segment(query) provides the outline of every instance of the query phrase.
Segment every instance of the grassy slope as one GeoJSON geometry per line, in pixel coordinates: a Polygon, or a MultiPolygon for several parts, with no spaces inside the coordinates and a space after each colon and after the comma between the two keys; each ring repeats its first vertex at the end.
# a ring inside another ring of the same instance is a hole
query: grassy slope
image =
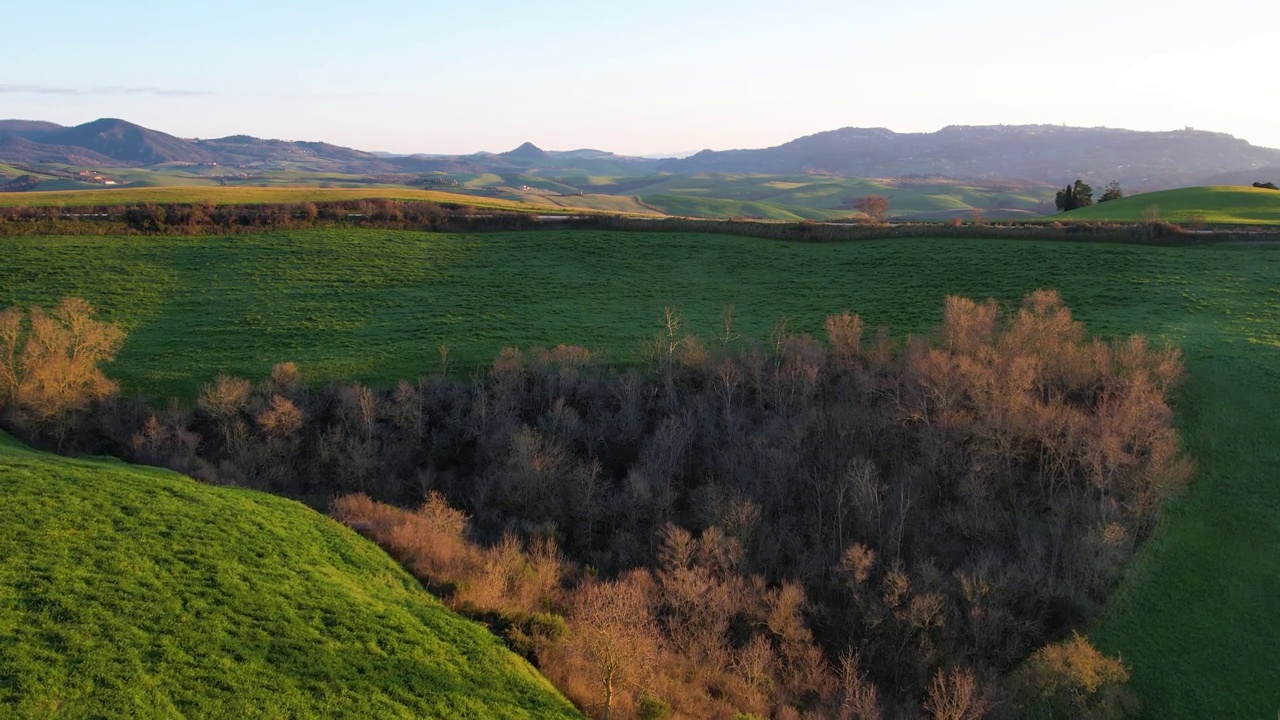
{"type": "Polygon", "coordinates": [[[290,203],[383,198],[435,202],[498,209],[544,211],[553,206],[429,190],[395,187],[331,188],[278,186],[262,187],[240,186],[216,187],[186,186],[182,187],[152,187],[48,192],[0,193],[0,206],[15,206],[22,205],[38,207],[53,206],[122,205],[144,203],[177,203],[208,202],[217,204],[290,203]]]}
{"type": "Polygon", "coordinates": [[[578,717],[569,704],[541,677],[479,626],[449,613],[380,550],[343,527],[295,503],[254,492],[204,486],[176,474],[109,461],[70,460],[26,449],[0,434],[0,557],[0,715],[23,717],[405,717],[578,717]]]}
{"type": "Polygon", "coordinates": [[[966,217],[973,207],[982,208],[989,217],[1013,216],[1030,211],[1052,197],[1052,190],[1001,191],[952,183],[915,184],[885,180],[815,176],[775,176],[724,174],[707,174],[692,176],[657,176],[652,184],[636,187],[634,179],[620,179],[627,192],[640,195],[646,202],[676,214],[722,217],[752,215],[773,219],[828,219],[849,216],[853,212],[843,205],[850,198],[878,194],[889,197],[891,215],[901,219],[940,219],[958,215],[966,217]]]}
{"type": "Polygon", "coordinates": [[[449,342],[456,364],[487,363],[501,345],[576,343],[628,358],[641,337],[657,332],[664,305],[677,307],[690,330],[711,337],[723,306],[733,303],[741,333],[762,338],[780,315],[789,315],[797,328],[819,333],[824,314],[846,308],[862,313],[870,325],[918,332],[939,320],[943,295],[956,293],[1013,302],[1035,287],[1057,287],[1092,331],[1110,336],[1138,331],[1185,347],[1189,378],[1178,405],[1182,427],[1202,470],[1194,487],[1172,508],[1168,525],[1143,555],[1136,575],[1097,637],[1131,662],[1149,717],[1269,717],[1280,705],[1280,622],[1280,484],[1275,481],[1280,434],[1273,409],[1280,404],[1280,248],[1250,246],[1173,248],[1004,241],[905,240],[810,246],[722,236],[558,231],[464,236],[363,231],[342,233],[303,232],[222,239],[20,239],[0,253],[0,302],[51,302],[64,293],[83,294],[130,327],[131,335],[113,373],[135,388],[188,393],[220,369],[258,377],[276,360],[297,360],[310,376],[392,380],[434,368],[438,343],[449,342]]]}
{"type": "Polygon", "coordinates": [[[1209,186],[1185,188],[1140,194],[1105,203],[1099,203],[1067,213],[1053,216],[1047,220],[1102,220],[1124,222],[1137,222],[1144,219],[1144,214],[1154,206],[1160,219],[1175,222],[1185,222],[1195,214],[1201,214],[1203,222],[1212,223],[1256,225],[1261,224],[1280,224],[1280,191],[1238,186],[1209,186]]]}
{"type": "Polygon", "coordinates": [[[660,215],[651,208],[640,204],[633,196],[617,196],[596,194],[576,195],[535,195],[520,193],[516,196],[529,202],[541,202],[568,209],[583,209],[596,210],[611,213],[649,215],[660,215]]]}
{"type": "MultiPolygon", "coordinates": [[[[385,197],[534,210],[556,207],[645,214],[651,211],[633,198],[673,214],[702,217],[751,216],[777,220],[830,219],[849,216],[853,212],[842,205],[849,198],[873,194],[889,196],[892,216],[903,219],[938,219],[967,214],[972,207],[984,208],[988,217],[1021,216],[1052,197],[1052,189],[1004,191],[951,183],[919,184],[882,180],[817,176],[777,176],[730,174],[705,174],[692,176],[604,177],[579,176],[563,178],[486,174],[460,174],[451,176],[462,184],[457,192],[422,190],[393,185],[343,184],[344,175],[271,171],[244,181],[231,178],[229,187],[214,186],[215,180],[191,174],[191,168],[174,168],[163,171],[107,168],[103,172],[129,186],[105,188],[67,180],[47,180],[38,192],[0,194],[0,205],[26,205],[125,204],[143,202],[288,202],[385,197]],[[317,187],[322,181],[339,187],[317,187]],[[586,196],[576,196],[578,189],[585,189],[586,196]],[[536,192],[522,191],[525,184],[536,192]],[[562,196],[545,196],[552,191],[562,196]]],[[[344,177],[352,181],[363,179],[355,175],[344,177]]]]}
{"type": "MultiPolygon", "coordinates": [[[[824,219],[837,213],[827,213],[805,208],[790,208],[768,203],[716,198],[704,198],[681,195],[647,195],[642,198],[645,203],[671,215],[693,217],[723,218],[742,217],[751,217],[772,220],[799,221],[807,219],[824,219]]],[[[846,216],[852,214],[846,211],[842,214],[846,216]]]]}

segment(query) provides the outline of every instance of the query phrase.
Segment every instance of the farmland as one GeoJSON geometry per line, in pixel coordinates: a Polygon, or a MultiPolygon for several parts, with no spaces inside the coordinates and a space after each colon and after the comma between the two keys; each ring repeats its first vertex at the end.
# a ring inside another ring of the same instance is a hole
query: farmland
{"type": "Polygon", "coordinates": [[[374,199],[389,199],[465,205],[497,210],[544,211],[555,207],[494,198],[485,198],[431,190],[422,190],[404,187],[333,188],[282,186],[255,187],[251,186],[176,186],[172,187],[141,187],[95,190],[73,190],[0,194],[0,206],[58,207],[100,205],[134,205],[144,203],[169,204],[207,203],[212,204],[265,204],[374,199]]]}
{"type": "Polygon", "coordinates": [[[479,626],[451,614],[379,549],[336,523],[292,501],[250,491],[205,486],[171,472],[100,460],[70,460],[29,450],[0,433],[0,493],[5,498],[0,545],[0,705],[9,717],[435,717],[581,717],[544,679],[479,626]]]}
{"type": "Polygon", "coordinates": [[[988,219],[1026,219],[1052,209],[1053,188],[1034,183],[966,182],[943,178],[869,179],[814,175],[775,175],[715,173],[688,175],[655,174],[640,176],[551,175],[545,172],[513,173],[430,173],[419,178],[428,189],[388,183],[375,177],[327,175],[277,171],[249,180],[230,180],[222,187],[214,181],[184,171],[127,169],[106,171],[122,183],[110,188],[54,178],[41,180],[35,192],[0,193],[0,205],[61,206],[149,203],[274,203],[384,198],[470,205],[483,208],[552,212],[568,210],[721,218],[749,217],[773,220],[829,220],[854,215],[853,199],[870,194],[889,197],[891,216],[903,220],[940,220],[952,217],[968,218],[975,209],[988,219]]]}
{"type": "Polygon", "coordinates": [[[1241,225],[1280,225],[1280,191],[1242,186],[1206,186],[1185,188],[1140,194],[1105,203],[1099,203],[1049,218],[1060,220],[1089,220],[1133,223],[1145,220],[1156,219],[1179,223],[1241,225]]]}
{"type": "Polygon", "coordinates": [[[109,372],[130,390],[189,399],[218,371],[260,378],[275,361],[296,360],[306,378],[386,382],[437,370],[440,345],[446,344],[455,370],[485,365],[502,346],[582,344],[611,359],[633,363],[641,340],[657,332],[664,306],[677,308],[689,329],[711,340],[725,306],[733,305],[737,333],[762,339],[783,315],[797,328],[818,333],[824,315],[846,309],[897,332],[917,332],[937,322],[944,294],[959,294],[1011,303],[1035,288],[1056,287],[1090,331],[1110,337],[1137,331],[1184,348],[1189,376],[1177,403],[1180,426],[1201,470],[1193,487],[1172,507],[1095,636],[1105,650],[1124,654],[1148,717],[1268,716],[1277,705],[1275,598],[1280,597],[1280,491],[1269,473],[1280,461],[1273,408],[1280,402],[1280,250],[1253,245],[1171,248],[1005,241],[905,240],[807,246],[725,236],[556,231],[486,235],[442,235],[368,230],[276,233],[227,238],[32,238],[10,241],[0,265],[0,304],[51,303],[64,294],[83,295],[128,330],[130,339],[109,372]]]}

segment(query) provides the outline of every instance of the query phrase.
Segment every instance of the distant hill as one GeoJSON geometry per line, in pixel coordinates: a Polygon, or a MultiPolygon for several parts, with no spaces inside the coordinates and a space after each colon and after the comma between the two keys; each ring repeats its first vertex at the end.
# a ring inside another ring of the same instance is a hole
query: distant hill
{"type": "Polygon", "coordinates": [[[89,166],[151,167],[175,163],[241,166],[262,166],[330,172],[372,173],[399,171],[399,167],[374,154],[320,142],[296,142],[260,139],[242,135],[206,140],[185,139],[116,119],[102,119],[69,128],[45,122],[13,120],[0,121],[0,162],[37,162],[89,166]]]}
{"type": "Polygon", "coordinates": [[[610,152],[592,149],[580,149],[568,151],[546,151],[529,141],[512,150],[501,153],[479,153],[461,156],[414,155],[409,157],[392,159],[393,163],[405,170],[427,172],[521,175],[541,175],[547,177],[562,175],[633,176],[651,174],[658,170],[656,162],[649,159],[619,155],[610,152]]]}
{"type": "Polygon", "coordinates": [[[530,142],[506,152],[448,156],[420,154],[400,156],[358,150],[324,143],[261,139],[245,135],[199,140],[185,139],[116,119],[104,119],[69,128],[38,121],[0,120],[0,161],[151,167],[175,164],[217,164],[255,171],[289,171],[373,175],[402,173],[543,178],[554,182],[566,177],[635,177],[660,175],[739,174],[893,179],[920,175],[983,182],[1020,180],[1047,187],[1082,179],[1099,186],[1116,179],[1130,192],[1269,178],[1280,166],[1280,150],[1258,147],[1229,135],[1193,130],[1154,132],[1041,125],[1011,126],[950,126],[933,133],[898,133],[882,128],[846,128],[806,136],[772,148],[700,152],[682,159],[638,158],[592,149],[550,152],[530,142]]]}
{"type": "Polygon", "coordinates": [[[27,138],[63,129],[63,126],[51,122],[39,121],[11,120],[0,120],[0,136],[10,135],[27,138]]]}
{"type": "Polygon", "coordinates": [[[196,141],[195,145],[202,151],[208,153],[220,164],[249,167],[257,165],[298,167],[319,171],[389,172],[398,168],[376,154],[319,142],[295,142],[257,138],[245,135],[237,135],[223,138],[196,141]]]}
{"type": "Polygon", "coordinates": [[[1207,178],[1204,184],[1209,185],[1227,185],[1252,186],[1256,182],[1269,182],[1280,184],[1280,166],[1276,166],[1221,173],[1207,178]]]}
{"type": "Polygon", "coordinates": [[[7,162],[28,163],[54,163],[81,166],[108,166],[116,163],[115,159],[82,147],[48,144],[36,142],[20,135],[0,136],[0,158],[7,162]]]}
{"type": "Polygon", "coordinates": [[[342,526],[293,501],[245,490],[206,486],[171,472],[103,460],[73,460],[28,450],[0,432],[0,549],[0,707],[5,717],[246,717],[335,718],[422,717],[581,718],[549,683],[481,626],[451,613],[381,550],[342,526]]]}
{"type": "Polygon", "coordinates": [[[547,157],[547,153],[530,142],[525,142],[520,146],[513,150],[500,154],[500,157],[515,160],[541,160],[547,157]]]}
{"type": "Polygon", "coordinates": [[[43,144],[80,147],[131,165],[153,165],[174,162],[212,162],[217,159],[211,154],[200,149],[194,142],[117,119],[101,119],[89,123],[40,135],[36,138],[43,144]]]}
{"type": "Polygon", "coordinates": [[[810,135],[772,148],[756,150],[704,151],[685,159],[662,161],[659,168],[672,173],[731,172],[782,174],[821,172],[857,177],[897,177],[916,174],[942,175],[957,178],[1017,178],[1061,184],[1077,179],[1104,183],[1113,179],[1133,188],[1167,188],[1201,183],[1215,174],[1280,165],[1280,150],[1257,147],[1228,135],[1202,131],[1144,132],[1103,128],[1086,128],[1034,125],[1030,126],[950,126],[933,133],[898,133],[882,128],[847,128],[810,135]]]}

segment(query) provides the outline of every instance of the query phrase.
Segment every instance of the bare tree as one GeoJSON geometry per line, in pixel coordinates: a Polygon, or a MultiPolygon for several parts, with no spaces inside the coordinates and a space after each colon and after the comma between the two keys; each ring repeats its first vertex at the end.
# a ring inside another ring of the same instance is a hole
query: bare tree
{"type": "Polygon", "coordinates": [[[0,313],[0,407],[8,407],[18,415],[19,422],[29,422],[37,428],[52,428],[60,444],[73,415],[85,410],[91,402],[105,398],[116,391],[117,385],[102,373],[98,364],[114,359],[126,336],[117,324],[93,320],[94,309],[84,299],[68,297],[48,313],[35,306],[26,315],[16,306],[0,313]]]}
{"type": "Polygon", "coordinates": [[[879,223],[883,223],[887,221],[889,217],[889,200],[886,196],[880,195],[871,195],[855,199],[854,205],[856,210],[866,215],[872,222],[879,223]]]}
{"type": "Polygon", "coordinates": [[[933,720],[977,720],[983,717],[990,708],[990,704],[984,696],[976,677],[970,669],[954,668],[947,670],[940,670],[934,676],[929,688],[924,708],[933,720]]]}
{"type": "Polygon", "coordinates": [[[582,656],[592,669],[599,694],[603,720],[608,720],[620,693],[627,689],[643,689],[658,657],[659,635],[646,595],[645,586],[652,582],[647,571],[636,571],[615,581],[589,584],[580,589],[575,596],[572,614],[574,625],[574,642],[582,656]]]}

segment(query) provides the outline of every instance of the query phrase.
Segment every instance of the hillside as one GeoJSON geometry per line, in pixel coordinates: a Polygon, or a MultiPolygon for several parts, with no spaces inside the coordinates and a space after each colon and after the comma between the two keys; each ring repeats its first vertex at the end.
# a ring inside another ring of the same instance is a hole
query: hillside
{"type": "Polygon", "coordinates": [[[1155,132],[1042,125],[1012,126],[950,126],[931,133],[898,133],[882,128],[843,128],[799,138],[772,148],[701,152],[683,159],[647,159],[588,149],[564,151],[545,150],[530,142],[504,153],[390,156],[322,143],[263,139],[242,135],[202,140],[185,139],[116,119],[103,119],[68,128],[38,121],[0,120],[0,137],[20,137],[42,147],[0,147],[0,162],[59,162],[78,166],[88,152],[111,159],[114,166],[155,166],[173,163],[212,163],[240,168],[364,174],[410,173],[525,175],[553,180],[565,176],[635,177],[656,174],[738,173],[760,175],[836,175],[853,178],[897,178],[916,175],[939,176],[969,180],[1028,180],[1056,187],[1077,177],[1098,185],[1116,179],[1127,188],[1151,190],[1210,183],[1215,178],[1249,177],[1280,166],[1280,150],[1259,147],[1225,134],[1193,130],[1155,132]]]}
{"type": "Polygon", "coordinates": [[[7,135],[22,137],[44,134],[65,128],[55,123],[40,121],[33,121],[10,119],[0,120],[0,136],[7,135]]]}
{"type": "Polygon", "coordinates": [[[1055,183],[1078,177],[1094,183],[1116,180],[1129,187],[1156,189],[1201,183],[1214,174],[1280,165],[1280,150],[1257,147],[1225,134],[1198,131],[1144,132],[1105,128],[1084,128],[1037,125],[1033,126],[950,126],[933,133],[898,133],[885,129],[844,128],[800,138],[776,147],[754,150],[704,151],[685,159],[661,162],[661,170],[674,173],[735,172],[790,174],[818,171],[854,177],[895,177],[913,174],[933,174],[961,178],[1019,178],[1055,183]]]}
{"type": "Polygon", "coordinates": [[[254,492],[205,486],[170,472],[102,460],[71,460],[29,450],[0,433],[0,556],[0,706],[17,717],[439,717],[581,717],[544,679],[479,626],[451,614],[375,546],[298,503],[254,492]]]}
{"type": "Polygon", "coordinates": [[[988,219],[1018,218],[1052,209],[1053,188],[1034,183],[991,181],[962,182],[936,176],[889,179],[867,179],[817,175],[768,175],[704,173],[689,176],[660,174],[644,178],[614,178],[603,184],[600,178],[566,178],[565,182],[586,182],[590,191],[636,194],[648,205],[672,214],[711,217],[749,216],[782,220],[810,219],[823,220],[846,218],[855,213],[855,199],[867,195],[883,195],[889,199],[889,214],[897,220],[939,220],[954,216],[968,219],[976,208],[988,219]]]}
{"type": "Polygon", "coordinates": [[[1242,225],[1280,224],[1280,191],[1240,186],[1208,186],[1175,189],[1135,195],[1104,203],[1098,203],[1054,216],[1047,219],[1135,222],[1150,218],[1180,223],[1195,222],[1242,225]]]}
{"type": "Polygon", "coordinates": [[[734,306],[734,332],[747,339],[766,338],[784,314],[793,330],[822,336],[825,315],[846,308],[865,317],[868,326],[919,334],[938,322],[943,296],[992,297],[1007,304],[1038,288],[1058,288],[1090,332],[1112,338],[1135,332],[1183,348],[1188,376],[1174,406],[1181,431],[1200,471],[1185,496],[1175,502],[1094,635],[1100,646],[1131,663],[1145,718],[1270,717],[1279,683],[1277,601],[1280,596],[1280,427],[1273,418],[1280,399],[1280,305],[1275,294],[1280,255],[1271,247],[1250,244],[1176,247],[998,240],[904,239],[850,243],[802,244],[702,234],[549,231],[459,235],[369,230],[287,232],[220,238],[21,238],[0,254],[0,304],[50,305],[66,294],[82,295],[129,331],[129,340],[107,372],[131,392],[190,398],[219,371],[258,380],[278,361],[294,360],[309,382],[361,380],[381,386],[439,371],[439,345],[451,347],[450,363],[462,374],[490,366],[502,346],[583,345],[601,358],[634,361],[643,340],[660,332],[664,307],[678,308],[688,330],[715,344],[725,306],[734,306]]]}
{"type": "Polygon", "coordinates": [[[385,172],[397,170],[392,164],[383,162],[378,156],[357,150],[318,142],[290,142],[281,140],[261,139],[243,135],[195,141],[196,147],[214,157],[219,164],[249,168],[259,166],[302,168],[318,171],[340,172],[346,170],[359,170],[369,172],[385,172]]]}
{"type": "Polygon", "coordinates": [[[67,206],[122,205],[145,203],[267,204],[370,199],[385,199],[428,202],[503,210],[534,212],[564,212],[561,206],[547,202],[527,202],[414,188],[377,186],[348,188],[324,188],[280,185],[268,187],[244,186],[227,186],[126,187],[95,190],[42,191],[0,194],[0,206],[62,207],[67,206]]]}
{"type": "Polygon", "coordinates": [[[42,163],[65,164],[79,166],[104,166],[116,164],[116,160],[98,152],[82,147],[41,143],[18,134],[6,135],[0,134],[0,156],[9,162],[26,163],[42,163]]]}
{"type": "Polygon", "coordinates": [[[216,159],[210,154],[201,150],[190,141],[117,119],[101,119],[71,128],[67,128],[36,136],[42,144],[80,147],[114,159],[119,162],[143,165],[153,165],[172,162],[211,162],[216,159]]]}

